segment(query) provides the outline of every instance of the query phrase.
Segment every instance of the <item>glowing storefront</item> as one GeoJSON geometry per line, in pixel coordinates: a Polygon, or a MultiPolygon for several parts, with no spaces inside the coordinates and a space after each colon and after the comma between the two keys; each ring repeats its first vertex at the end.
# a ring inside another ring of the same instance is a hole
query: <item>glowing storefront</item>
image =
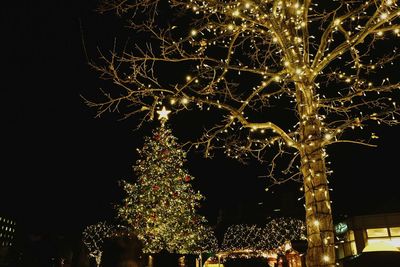
{"type": "Polygon", "coordinates": [[[400,213],[387,213],[383,214],[379,214],[355,216],[342,221],[335,225],[336,238],[337,258],[342,259],[350,256],[359,254],[366,250],[371,251],[385,251],[398,249],[400,252],[400,213]]]}

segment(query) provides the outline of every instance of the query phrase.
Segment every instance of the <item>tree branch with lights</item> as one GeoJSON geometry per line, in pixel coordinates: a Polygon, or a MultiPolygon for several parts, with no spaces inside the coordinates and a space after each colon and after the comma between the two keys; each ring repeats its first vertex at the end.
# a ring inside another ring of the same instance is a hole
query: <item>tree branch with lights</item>
{"type": "Polygon", "coordinates": [[[100,266],[102,258],[103,251],[103,247],[105,240],[113,235],[115,230],[114,227],[104,222],[99,222],[99,223],[87,226],[84,230],[82,240],[89,252],[89,256],[94,258],[98,267],[100,266]]]}
{"type": "Polygon", "coordinates": [[[155,112],[164,104],[175,113],[197,109],[204,112],[205,117],[210,116],[210,121],[200,139],[190,141],[190,146],[203,151],[206,157],[212,157],[216,149],[223,149],[228,156],[244,161],[252,156],[269,165],[268,173],[274,185],[293,179],[302,183],[304,194],[308,245],[307,266],[335,266],[334,236],[328,182],[329,170],[325,161],[327,146],[336,143],[349,142],[374,146],[375,134],[368,137],[358,133],[370,131],[368,127],[374,124],[397,125],[399,112],[397,101],[400,82],[394,73],[398,65],[398,47],[388,40],[400,37],[400,10],[395,0],[349,1],[273,0],[214,0],[210,1],[190,0],[171,0],[167,3],[155,0],[138,1],[118,0],[105,0],[99,8],[101,12],[115,11],[124,19],[137,37],[120,53],[113,48],[109,53],[102,52],[101,57],[89,63],[110,85],[96,101],[85,99],[86,103],[97,110],[99,116],[108,111],[118,111],[126,118],[134,116],[142,119],[140,124],[153,119],[155,112]],[[284,162],[290,162],[291,168],[282,167],[284,162]]]}

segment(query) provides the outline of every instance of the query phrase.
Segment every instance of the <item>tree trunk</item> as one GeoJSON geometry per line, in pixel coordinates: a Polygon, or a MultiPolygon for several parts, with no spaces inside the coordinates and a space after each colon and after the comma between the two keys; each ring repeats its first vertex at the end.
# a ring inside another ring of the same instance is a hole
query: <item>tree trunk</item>
{"type": "Polygon", "coordinates": [[[301,170],[303,177],[305,199],[306,217],[307,233],[308,247],[306,257],[306,261],[307,267],[335,267],[335,257],[333,223],[329,194],[326,168],[325,163],[325,152],[322,146],[323,139],[321,131],[320,122],[314,115],[313,118],[303,121],[302,138],[302,148],[300,153],[301,157],[301,170]]]}

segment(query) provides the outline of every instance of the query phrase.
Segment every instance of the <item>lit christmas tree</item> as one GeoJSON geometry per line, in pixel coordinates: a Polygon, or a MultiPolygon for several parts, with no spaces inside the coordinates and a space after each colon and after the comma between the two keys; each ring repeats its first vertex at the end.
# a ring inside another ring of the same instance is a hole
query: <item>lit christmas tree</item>
{"type": "Polygon", "coordinates": [[[188,254],[201,252],[208,249],[208,240],[210,236],[210,231],[206,225],[207,221],[204,217],[196,214],[196,208],[198,208],[203,197],[199,192],[195,192],[190,183],[194,179],[183,167],[186,160],[186,155],[177,142],[177,138],[172,135],[171,130],[165,124],[169,112],[164,108],[158,112],[162,125],[154,130],[152,137],[146,137],[144,147],[138,150],[140,158],[136,163],[134,170],[138,178],[135,184],[121,181],[127,196],[118,210],[118,216],[134,228],[144,245],[143,252],[148,253],[155,253],[164,249],[172,253],[188,254]]]}

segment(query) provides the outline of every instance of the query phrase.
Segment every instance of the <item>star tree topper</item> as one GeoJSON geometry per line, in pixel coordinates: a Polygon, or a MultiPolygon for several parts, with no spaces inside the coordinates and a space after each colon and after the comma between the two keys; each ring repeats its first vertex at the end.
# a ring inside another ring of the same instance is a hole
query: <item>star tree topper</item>
{"type": "Polygon", "coordinates": [[[159,115],[158,118],[161,122],[163,126],[164,124],[168,119],[168,115],[171,111],[166,109],[164,105],[163,108],[161,110],[157,111],[158,115],[159,115]]]}

